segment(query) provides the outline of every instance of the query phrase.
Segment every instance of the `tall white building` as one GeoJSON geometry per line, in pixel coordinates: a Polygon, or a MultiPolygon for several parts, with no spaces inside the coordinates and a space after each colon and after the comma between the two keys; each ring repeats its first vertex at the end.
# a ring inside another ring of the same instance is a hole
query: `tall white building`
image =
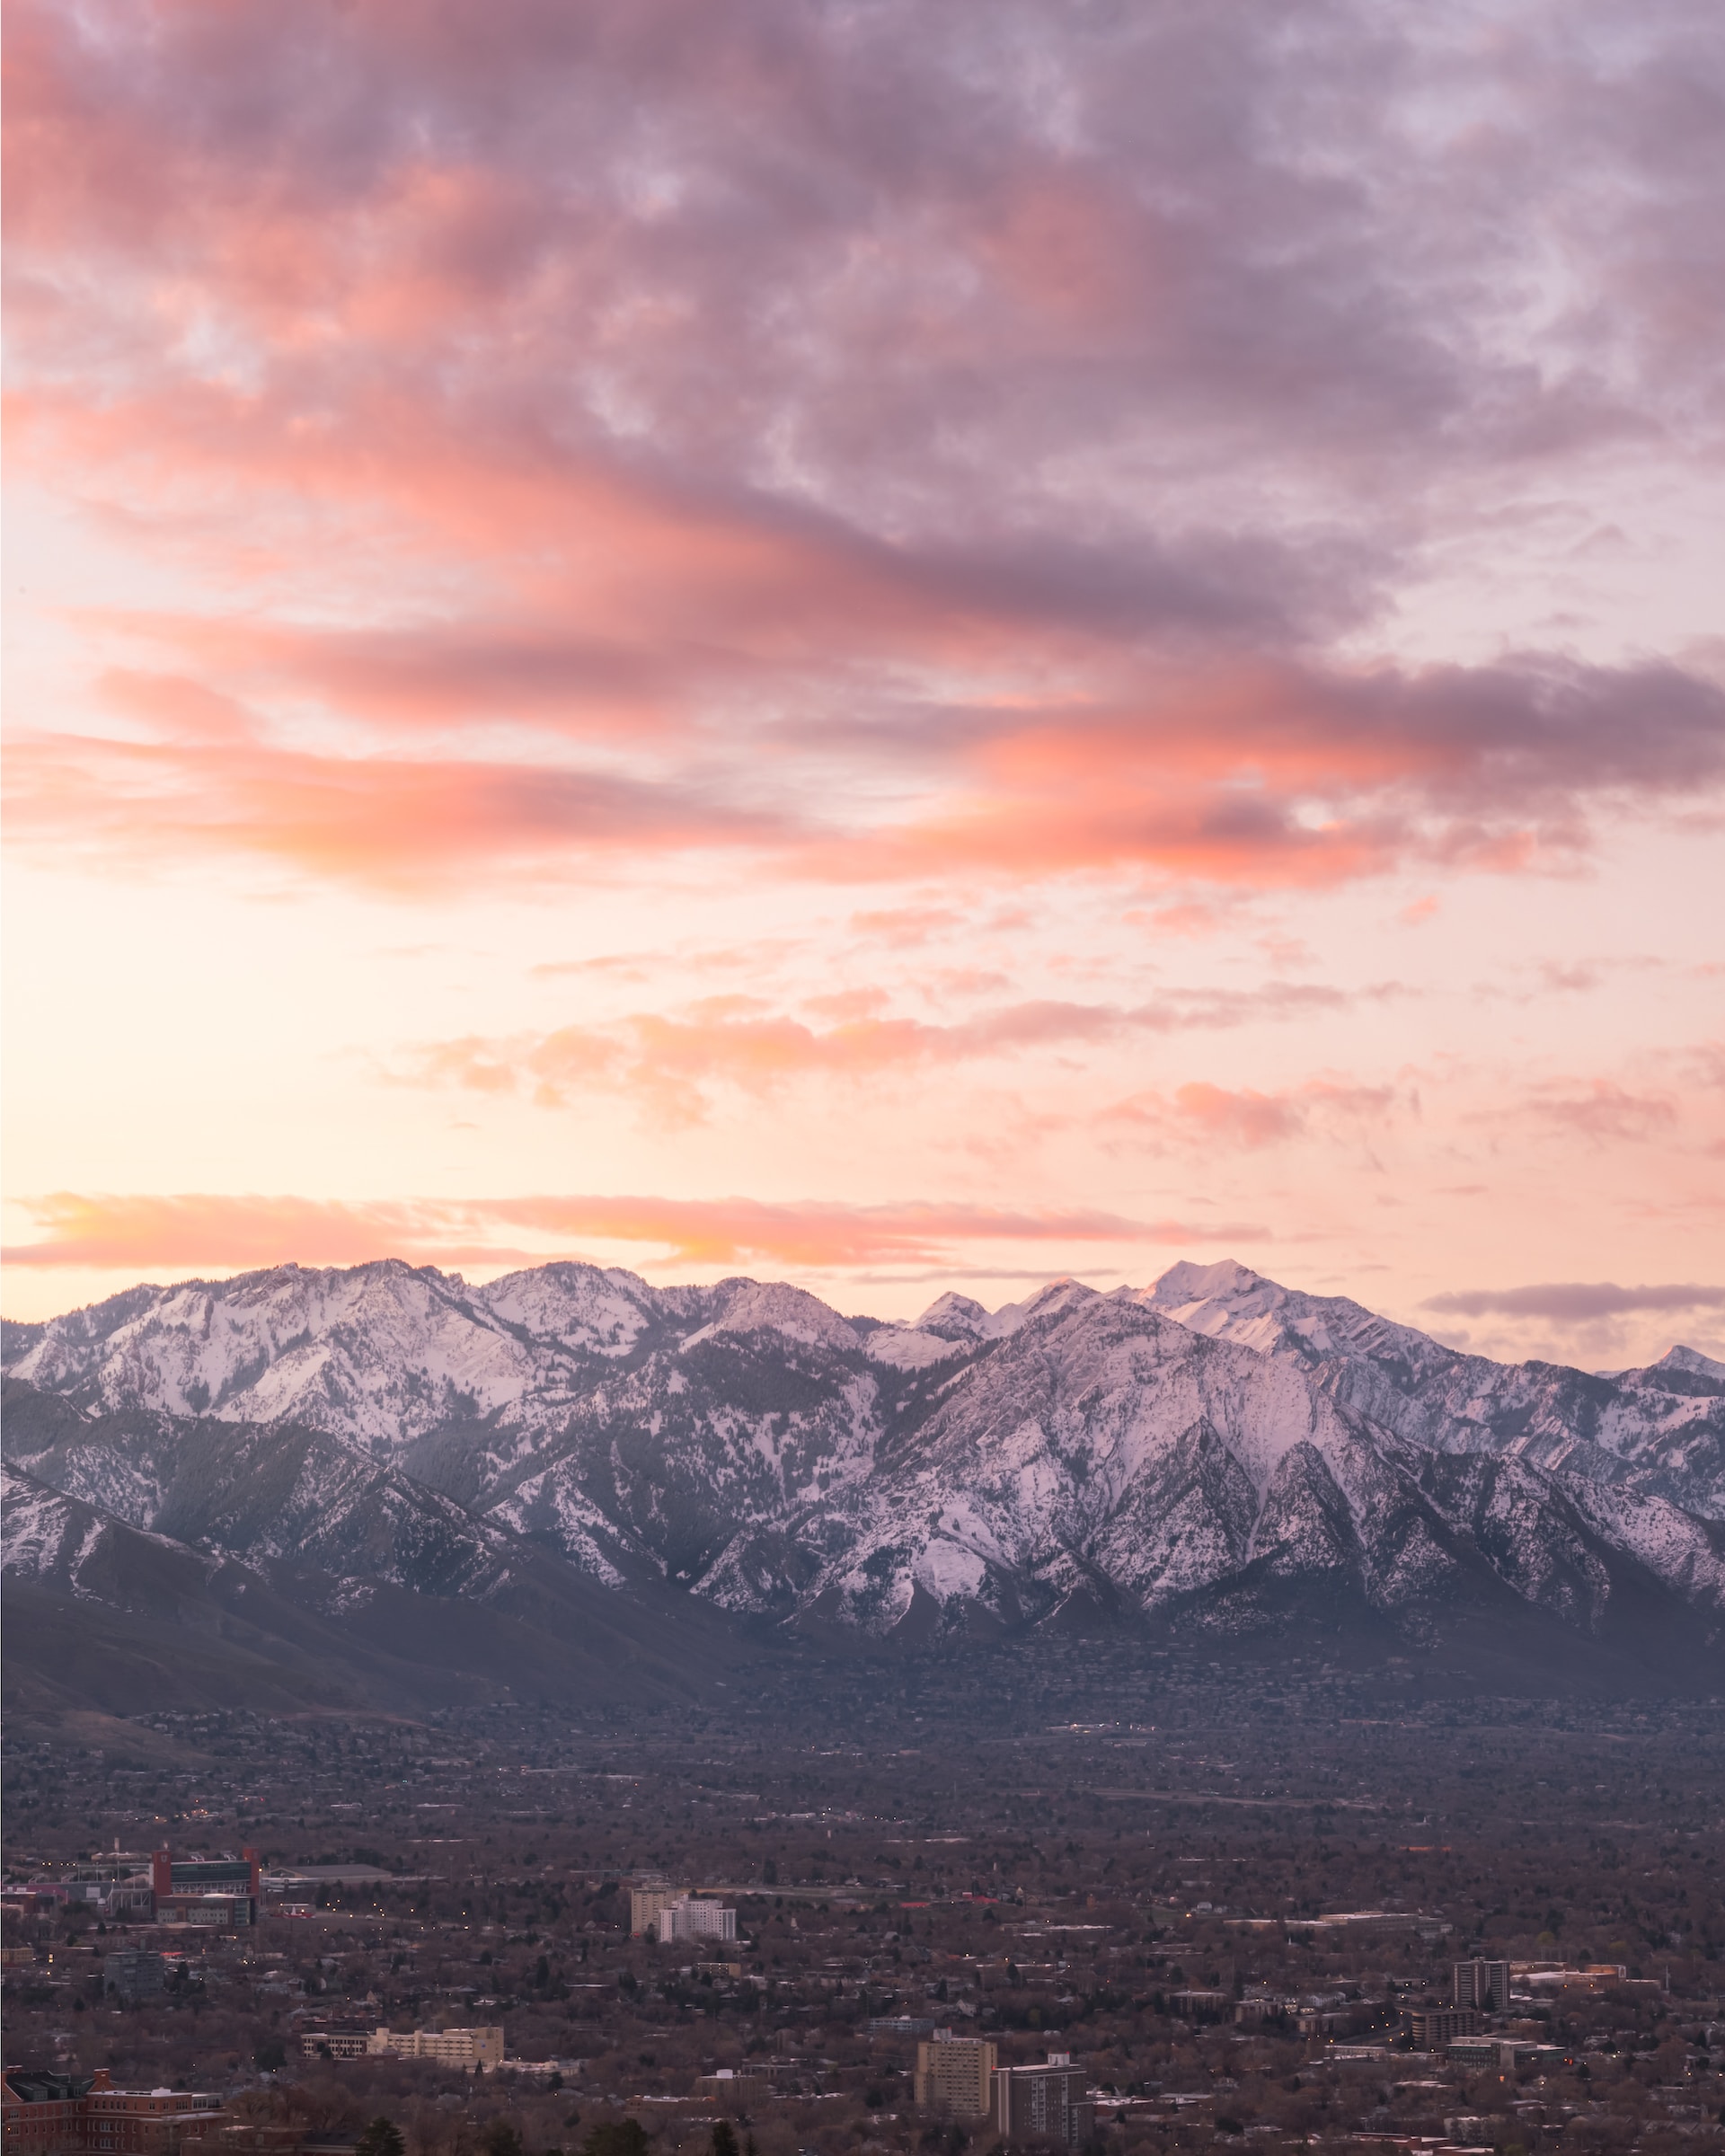
{"type": "Polygon", "coordinates": [[[659,1911],[656,1917],[657,1935],[661,1944],[703,1938],[731,1941],[737,1938],[736,1910],[708,1900],[684,1899],[659,1911]]]}

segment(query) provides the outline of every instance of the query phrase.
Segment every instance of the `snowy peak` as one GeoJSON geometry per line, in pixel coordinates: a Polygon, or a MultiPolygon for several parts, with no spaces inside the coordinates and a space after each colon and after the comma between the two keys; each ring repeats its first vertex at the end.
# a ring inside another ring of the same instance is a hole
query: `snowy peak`
{"type": "Polygon", "coordinates": [[[1679,1343],[1671,1348],[1641,1375],[1672,1373],[1705,1379],[1725,1387],[1725,1363],[1679,1343]]]}
{"type": "Polygon", "coordinates": [[[710,1292],[716,1308],[708,1321],[682,1339],[683,1352],[723,1335],[777,1334],[801,1346],[836,1354],[854,1354],[860,1344],[855,1328],[812,1294],[785,1284],[765,1284],[741,1278],[724,1281],[710,1292]]]}
{"type": "Polygon", "coordinates": [[[655,1291],[642,1279],[623,1268],[603,1268],[571,1262],[560,1262],[505,1276],[473,1292],[473,1298],[503,1324],[537,1341],[552,1343],[576,1352],[613,1356],[627,1354],[657,1320],[655,1291]]]}
{"type": "Polygon", "coordinates": [[[1169,1268],[1148,1290],[1128,1291],[1135,1299],[1211,1338],[1225,1339],[1267,1355],[1290,1355],[1309,1365],[1331,1356],[1368,1359],[1384,1365],[1401,1377],[1427,1373],[1453,1356],[1425,1333],[1386,1321],[1348,1297],[1322,1297],[1287,1288],[1231,1259],[1207,1267],[1182,1261],[1169,1268]]]}
{"type": "Polygon", "coordinates": [[[951,1341],[977,1341],[995,1336],[997,1330],[994,1318],[981,1303],[949,1290],[931,1303],[908,1330],[951,1341]]]}

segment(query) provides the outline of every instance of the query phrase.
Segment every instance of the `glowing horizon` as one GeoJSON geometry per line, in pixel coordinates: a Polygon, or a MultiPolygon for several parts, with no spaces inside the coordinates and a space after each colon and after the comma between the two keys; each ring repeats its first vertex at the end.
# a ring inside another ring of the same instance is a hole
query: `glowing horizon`
{"type": "Polygon", "coordinates": [[[1399,22],[1344,4],[1278,26],[1230,4],[1091,15],[722,5],[363,1],[323,11],[108,0],[72,13],[24,0],[9,21],[8,1153],[5,1312],[37,1319],[144,1278],[391,1254],[482,1273],[551,1258],[790,1276],[841,1307],[910,1316],[931,1289],[1063,1276],[1145,1285],[1177,1257],[1241,1261],[1491,1353],[1621,1366],[1685,1341],[1725,1355],[1724,649],[1717,622],[1722,377],[1707,287],[1719,255],[1711,146],[1725,70],[1710,13],[1675,0],[1638,15],[1545,0],[1399,22]]]}

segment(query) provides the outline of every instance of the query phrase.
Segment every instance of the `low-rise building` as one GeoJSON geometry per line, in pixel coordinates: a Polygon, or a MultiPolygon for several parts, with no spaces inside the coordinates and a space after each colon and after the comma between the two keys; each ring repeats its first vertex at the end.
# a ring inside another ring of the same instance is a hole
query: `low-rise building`
{"type": "Polygon", "coordinates": [[[164,1956],[158,1952],[141,1950],[112,1952],[103,1957],[103,1993],[130,2002],[158,1996],[165,1990],[166,1966],[164,1956]]]}
{"type": "Polygon", "coordinates": [[[1425,2006],[1404,2010],[1403,2016],[1414,2050],[1442,2051],[1455,2039],[1480,2035],[1484,2019],[1476,2008],[1425,2006]]]}
{"type": "Polygon", "coordinates": [[[1451,2064],[1477,2069],[1513,2068],[1535,2063],[1541,2047],[1524,2040],[1500,2038],[1480,2034],[1459,2037],[1446,2045],[1446,2054],[1451,2064]]]}
{"type": "Polygon", "coordinates": [[[938,2029],[918,2045],[914,2082],[914,2097],[916,2107],[956,2117],[986,2117],[990,2110],[993,2078],[998,2066],[997,2046],[991,2040],[955,2037],[950,2029],[938,2029]]]}
{"type": "Polygon", "coordinates": [[[308,2059],[326,2058],[333,2060],[359,2058],[372,2054],[373,2032],[356,2027],[313,2027],[301,2029],[299,2041],[300,2055],[308,2059]]]}
{"type": "Polygon", "coordinates": [[[1183,1988],[1168,1994],[1169,2010],[1175,2015],[1198,2020],[1223,2019],[1230,2005],[1230,1994],[1221,1990],[1183,1988]]]}
{"type": "Polygon", "coordinates": [[[107,2069],[84,2077],[10,2067],[0,2079],[0,2141],[13,2156],[178,2156],[182,2143],[207,2134],[226,2118],[218,2096],[209,2092],[114,2090],[107,2069]]]}
{"type": "Polygon", "coordinates": [[[396,2033],[382,2027],[374,2032],[367,2047],[370,2055],[428,2059],[469,2070],[495,2070],[504,2059],[504,2032],[500,2027],[472,2027],[396,2033]]]}
{"type": "Polygon", "coordinates": [[[770,2094],[771,2084],[767,2075],[758,2072],[720,2068],[714,2072],[696,2077],[695,2093],[704,2099],[765,2099],[770,2094]]]}

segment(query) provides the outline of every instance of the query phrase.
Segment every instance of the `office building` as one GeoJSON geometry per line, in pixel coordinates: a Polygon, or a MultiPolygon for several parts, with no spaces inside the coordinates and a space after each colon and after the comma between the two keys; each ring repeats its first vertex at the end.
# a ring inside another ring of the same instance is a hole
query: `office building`
{"type": "Polygon", "coordinates": [[[657,1936],[660,1943],[703,1939],[736,1940],[736,1911],[712,1901],[687,1898],[660,1907],[655,1919],[657,1936]]]}
{"type": "Polygon", "coordinates": [[[992,2080],[997,2069],[997,2047],[986,2039],[954,2037],[950,2030],[941,2029],[918,2045],[913,2091],[916,2107],[956,2117],[986,2117],[991,2105],[992,2080]]]}
{"type": "Polygon", "coordinates": [[[996,2069],[993,2076],[993,2122],[1003,2140],[1047,2142],[1075,2148],[1091,2139],[1094,2109],[1087,2096],[1084,2071],[1072,2065],[1069,2054],[1050,2054],[1043,2065],[996,2069]]]}
{"type": "Polygon", "coordinates": [[[1509,2010],[1510,1968],[1509,1962],[1474,1959],[1455,1963],[1453,1974],[1453,2001],[1455,2007],[1474,2008],[1484,2013],[1506,2014],[1509,2010]]]}
{"type": "Polygon", "coordinates": [[[1445,2048],[1450,2064],[1473,2069],[1515,2068],[1535,2063],[1542,2051],[1552,2052],[1553,2047],[1539,2047],[1526,2041],[1477,2035],[1453,2039],[1445,2048]]]}

